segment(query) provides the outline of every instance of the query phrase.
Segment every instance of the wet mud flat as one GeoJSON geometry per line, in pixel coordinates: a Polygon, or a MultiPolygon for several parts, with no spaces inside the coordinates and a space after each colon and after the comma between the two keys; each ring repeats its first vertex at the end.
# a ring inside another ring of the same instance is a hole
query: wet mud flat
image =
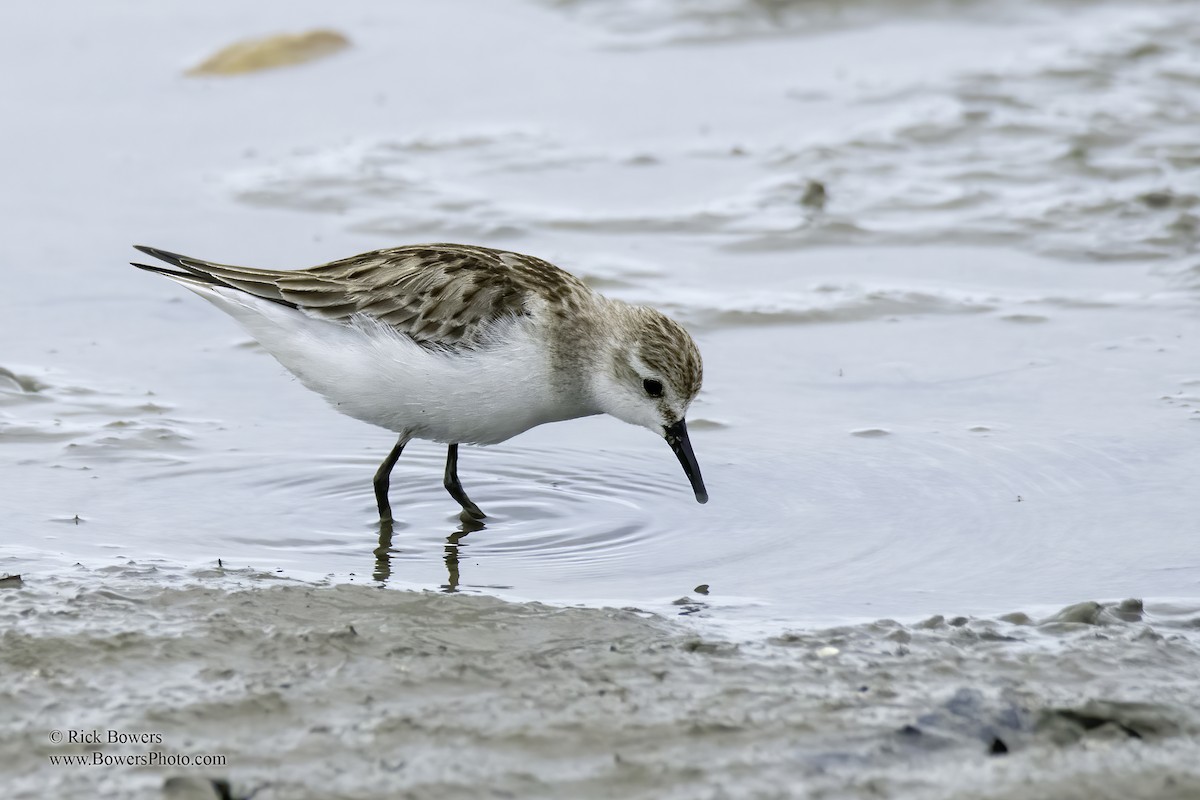
{"type": "Polygon", "coordinates": [[[339,797],[625,797],[1192,798],[1200,795],[1200,768],[1194,759],[1200,689],[1199,609],[1165,605],[1080,603],[1038,620],[1019,612],[995,618],[933,617],[904,624],[891,620],[782,634],[758,641],[730,641],[688,618],[670,619],[631,609],[563,608],[477,596],[301,584],[258,574],[216,570],[186,573],[127,565],[61,579],[9,580],[0,591],[0,701],[7,710],[0,724],[0,780],[17,796],[334,798],[339,797]],[[162,766],[163,759],[204,756],[223,756],[219,766],[162,766]],[[118,759],[155,752],[160,760],[153,766],[119,766],[118,759]],[[83,766],[60,763],[68,753],[101,763],[83,766]],[[100,744],[72,743],[93,731],[100,744]]]}

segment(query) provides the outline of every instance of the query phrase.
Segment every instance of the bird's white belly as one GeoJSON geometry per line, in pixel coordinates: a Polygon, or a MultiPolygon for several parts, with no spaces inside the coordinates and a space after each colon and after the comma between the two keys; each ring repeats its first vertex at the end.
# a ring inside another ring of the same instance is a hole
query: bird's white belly
{"type": "Polygon", "coordinates": [[[542,423],[587,415],[593,411],[563,402],[554,391],[547,350],[529,320],[512,320],[489,344],[472,351],[444,352],[423,348],[405,336],[371,320],[362,318],[350,325],[313,318],[297,310],[228,290],[217,290],[204,295],[236,318],[262,345],[306,386],[320,394],[342,413],[408,436],[446,443],[496,444],[542,423]]]}

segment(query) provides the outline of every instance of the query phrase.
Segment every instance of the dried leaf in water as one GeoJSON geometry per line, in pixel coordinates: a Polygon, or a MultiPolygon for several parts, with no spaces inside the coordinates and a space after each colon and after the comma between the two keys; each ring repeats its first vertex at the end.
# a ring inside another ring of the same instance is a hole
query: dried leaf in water
{"type": "Polygon", "coordinates": [[[334,54],[350,46],[350,41],[342,34],[332,30],[318,29],[297,34],[281,34],[255,39],[239,41],[223,49],[200,64],[188,71],[188,75],[233,75],[305,63],[334,54]]]}

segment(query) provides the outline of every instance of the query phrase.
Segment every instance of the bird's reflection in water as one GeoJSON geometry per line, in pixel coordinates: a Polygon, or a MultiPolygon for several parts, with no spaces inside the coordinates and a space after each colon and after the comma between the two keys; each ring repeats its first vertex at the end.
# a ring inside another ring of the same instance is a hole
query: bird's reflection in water
{"type": "Polygon", "coordinates": [[[379,535],[378,546],[374,549],[375,563],[372,575],[374,580],[381,583],[385,583],[391,578],[391,558],[390,553],[393,535],[393,522],[381,520],[379,524],[379,535]]]}
{"type": "Polygon", "coordinates": [[[450,593],[457,592],[460,578],[459,573],[459,541],[472,532],[483,530],[486,526],[478,520],[467,517],[462,519],[460,529],[447,537],[446,544],[444,548],[444,561],[447,569],[448,581],[440,587],[443,592],[450,593]]]}
{"type": "MultiPolygon", "coordinates": [[[[460,528],[447,537],[443,557],[447,572],[447,582],[438,587],[445,593],[457,593],[460,580],[459,566],[460,554],[460,541],[471,533],[482,530],[486,527],[481,521],[465,516],[460,521],[460,528]]],[[[378,546],[374,549],[375,562],[373,577],[375,581],[386,584],[391,576],[392,544],[395,524],[391,521],[380,521],[378,546]]]]}

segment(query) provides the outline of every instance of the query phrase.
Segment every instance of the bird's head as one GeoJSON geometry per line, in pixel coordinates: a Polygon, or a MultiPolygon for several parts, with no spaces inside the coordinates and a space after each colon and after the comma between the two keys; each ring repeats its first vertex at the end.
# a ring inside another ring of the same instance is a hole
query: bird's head
{"type": "Polygon", "coordinates": [[[600,410],[626,422],[649,429],[665,439],[677,456],[691,484],[698,502],[705,503],[708,497],[688,435],[685,418],[689,406],[701,388],[703,370],[700,353],[693,339],[680,325],[656,310],[644,307],[624,306],[620,315],[612,347],[595,378],[593,393],[600,410]]]}

